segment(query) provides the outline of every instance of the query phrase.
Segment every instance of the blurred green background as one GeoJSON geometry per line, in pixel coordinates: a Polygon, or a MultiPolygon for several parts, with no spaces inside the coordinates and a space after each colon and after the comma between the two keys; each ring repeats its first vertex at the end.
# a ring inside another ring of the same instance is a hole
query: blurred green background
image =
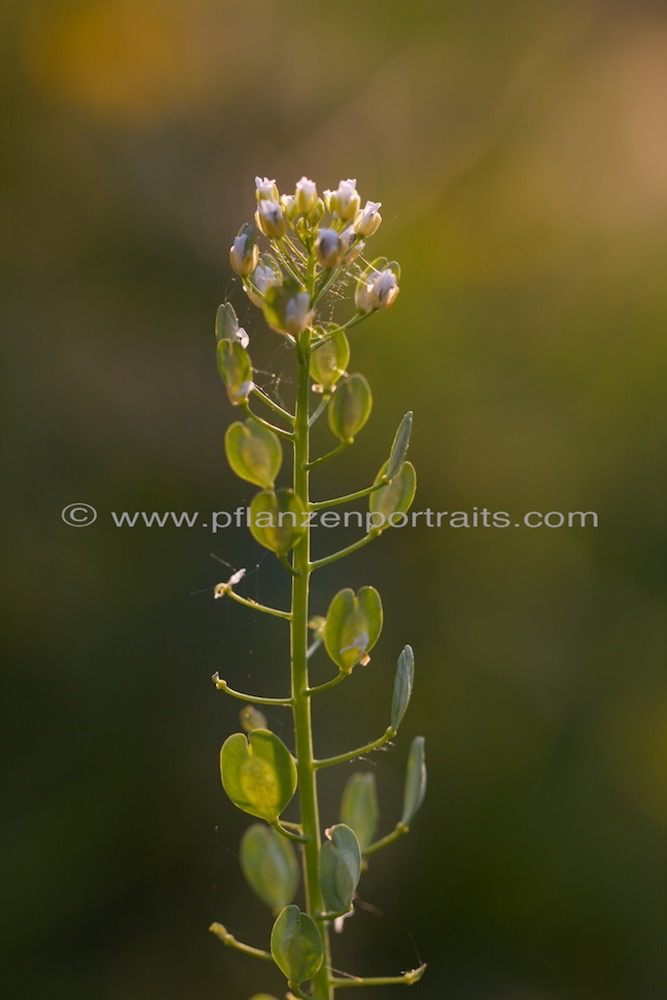
{"type": "MultiPolygon", "coordinates": [[[[380,200],[385,221],[373,246],[403,264],[402,291],[395,307],[354,333],[352,363],[374,386],[375,410],[352,455],[317,476],[317,495],[362,487],[381,463],[403,411],[414,408],[419,509],[596,510],[599,529],[398,529],[316,580],[312,610],[322,612],[338,586],[376,583],[385,601],[386,625],[370,665],[317,709],[318,747],[328,754],[371,738],[385,727],[395,658],[407,640],[418,657],[416,694],[394,750],[375,757],[385,831],[396,821],[408,740],[418,731],[427,737],[430,794],[410,836],[377,858],[361,886],[363,905],[336,944],[335,965],[362,975],[397,972],[426,960],[430,971],[413,995],[438,1000],[655,1000],[665,988],[664,942],[667,686],[662,670],[660,456],[667,304],[667,16],[661,3],[590,0],[417,3],[188,0],[6,0],[3,14],[5,265],[7,525],[4,549],[8,654],[2,681],[4,709],[3,931],[7,997],[37,1000],[244,1000],[257,989],[282,990],[269,969],[222,947],[206,930],[217,919],[254,944],[266,942],[271,916],[243,885],[235,852],[247,820],[224,799],[217,772],[218,745],[237,725],[238,706],[213,690],[209,676],[218,669],[249,690],[281,693],[287,670],[283,627],[211,598],[211,587],[229,574],[209,553],[249,570],[246,593],[282,603],[288,598],[283,572],[242,530],[114,528],[110,510],[230,510],[253,494],[227,470],[221,442],[232,412],[215,370],[212,325],[217,304],[229,297],[251,335],[261,381],[289,394],[291,355],[244,298],[226,260],[231,238],[253,210],[255,173],[275,177],[284,192],[304,173],[324,188],[355,176],[363,198],[380,200]],[[61,507],[85,500],[101,511],[96,525],[78,531],[61,523],[61,507]]],[[[346,770],[322,780],[324,818],[333,821],[346,770]]],[[[320,551],[352,539],[328,531],[320,551]]],[[[287,719],[275,712],[270,724],[288,740],[287,719]]]]}

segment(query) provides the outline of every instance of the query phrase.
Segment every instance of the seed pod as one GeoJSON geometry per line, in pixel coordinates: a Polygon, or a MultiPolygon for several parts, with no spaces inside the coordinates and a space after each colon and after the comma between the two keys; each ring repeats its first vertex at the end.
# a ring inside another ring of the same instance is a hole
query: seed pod
{"type": "Polygon", "coordinates": [[[240,478],[266,489],[272,489],[281,465],[283,456],[280,441],[274,432],[250,418],[245,423],[235,422],[228,427],[225,436],[225,446],[227,458],[231,468],[240,478]]]}
{"type": "Polygon", "coordinates": [[[395,435],[387,465],[386,475],[389,480],[393,479],[405,460],[410,441],[413,417],[412,411],[408,411],[404,416],[395,435]]]}
{"type": "Polygon", "coordinates": [[[230,402],[235,405],[245,402],[253,389],[251,361],[247,351],[238,343],[223,339],[218,342],[217,351],[218,370],[225,385],[230,402]]]}
{"type": "Polygon", "coordinates": [[[344,331],[341,331],[312,352],[310,360],[310,375],[315,382],[321,385],[324,393],[328,394],[344,373],[350,357],[350,350],[349,343],[344,331]]]}
{"type": "MultiPolygon", "coordinates": [[[[392,516],[396,514],[405,514],[412,504],[416,490],[416,473],[413,465],[409,462],[404,462],[399,470],[388,484],[374,491],[369,497],[369,509],[371,513],[380,515],[382,523],[377,525],[377,530],[381,532],[386,527],[393,525],[392,516]]],[[[388,463],[384,463],[375,479],[376,484],[386,475],[388,463]]]]}
{"type": "Polygon", "coordinates": [[[247,735],[240,733],[230,735],[221,748],[220,761],[222,784],[229,798],[240,810],[274,824],[294,795],[297,785],[297,775],[296,766],[291,754],[279,738],[267,730],[255,729],[247,735]]]}
{"type": "Polygon", "coordinates": [[[350,827],[355,833],[362,850],[369,846],[373,841],[377,831],[379,820],[379,808],[375,777],[374,772],[356,772],[350,776],[345,786],[342,797],[340,814],[341,822],[350,827]]]}
{"type": "Polygon", "coordinates": [[[329,426],[332,432],[340,441],[350,443],[368,420],[372,407],[372,396],[369,384],[362,374],[354,374],[341,380],[328,406],[328,416],[329,426]]]}
{"type": "Polygon", "coordinates": [[[241,867],[247,882],[260,899],[276,914],[292,901],[296,893],[299,879],[299,867],[294,849],[287,839],[265,824],[254,824],[245,831],[241,841],[240,850],[241,867]]]}
{"type": "Polygon", "coordinates": [[[332,600],[327,613],[323,635],[325,647],[330,658],[339,666],[340,670],[347,673],[351,671],[357,662],[371,650],[377,641],[382,629],[383,616],[382,605],[379,593],[372,587],[361,587],[356,596],[350,587],[339,591],[332,600]]]}
{"type": "Polygon", "coordinates": [[[425,742],[423,736],[416,736],[412,742],[409,753],[404,790],[404,803],[401,824],[409,826],[416,813],[421,806],[425,797],[427,780],[425,760],[425,742]]]}
{"type": "Polygon", "coordinates": [[[352,904],[361,873],[361,852],[358,840],[353,830],[344,824],[339,824],[326,831],[326,839],[321,848],[320,865],[320,885],[325,906],[329,912],[340,912],[348,909],[352,904]]]}
{"type": "Polygon", "coordinates": [[[254,538],[262,545],[282,557],[298,542],[306,529],[303,504],[299,497],[290,489],[282,488],[275,492],[266,490],[255,495],[250,506],[250,521],[249,528],[254,538]]]}
{"type": "Polygon", "coordinates": [[[324,955],[322,940],[315,921],[306,913],[301,912],[298,906],[290,905],[281,911],[274,924],[271,935],[271,955],[291,985],[298,985],[314,976],[321,967],[324,955]]]}
{"type": "Polygon", "coordinates": [[[411,697],[414,677],[414,655],[411,647],[407,644],[399,655],[395,677],[391,711],[391,729],[397,731],[405,714],[411,697]]]}

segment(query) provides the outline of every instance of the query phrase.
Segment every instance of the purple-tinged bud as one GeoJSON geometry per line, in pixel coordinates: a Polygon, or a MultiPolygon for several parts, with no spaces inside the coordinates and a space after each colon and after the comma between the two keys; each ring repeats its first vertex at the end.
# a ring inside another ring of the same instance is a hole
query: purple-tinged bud
{"type": "Polygon", "coordinates": [[[382,217],[378,210],[381,206],[381,203],[376,203],[371,201],[367,201],[363,209],[358,211],[355,216],[354,227],[355,232],[364,237],[370,237],[377,231],[382,221],[382,217]]]}
{"type": "Polygon", "coordinates": [[[266,236],[272,239],[280,239],[285,235],[286,229],[286,225],[283,211],[279,202],[275,200],[263,199],[259,201],[258,208],[256,215],[256,220],[259,227],[266,236]]]}
{"type": "Polygon", "coordinates": [[[259,253],[257,242],[257,228],[251,224],[245,224],[241,229],[230,249],[230,263],[233,270],[241,277],[245,277],[253,271],[257,264],[259,253]]]}
{"type": "Polygon", "coordinates": [[[319,232],[315,245],[316,252],[319,263],[325,268],[330,269],[335,267],[340,264],[345,254],[345,250],[340,237],[334,230],[327,228],[322,228],[319,232]]]}

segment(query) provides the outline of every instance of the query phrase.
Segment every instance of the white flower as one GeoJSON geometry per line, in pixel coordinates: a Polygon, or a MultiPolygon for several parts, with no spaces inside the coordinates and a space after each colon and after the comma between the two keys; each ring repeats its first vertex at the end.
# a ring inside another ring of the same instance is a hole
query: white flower
{"type": "Polygon", "coordinates": [[[367,201],[363,209],[358,211],[355,216],[354,227],[355,232],[365,237],[370,237],[377,231],[382,221],[382,217],[378,210],[381,206],[381,203],[376,203],[371,201],[367,201]]]}
{"type": "Polygon", "coordinates": [[[276,286],[282,283],[280,274],[270,266],[259,264],[256,268],[253,275],[253,280],[256,287],[261,294],[265,294],[269,287],[276,286]]]}
{"type": "Polygon", "coordinates": [[[267,237],[278,239],[285,235],[286,227],[285,220],[281,206],[277,200],[267,199],[263,199],[259,201],[256,219],[258,226],[267,237]]]}
{"type": "Polygon", "coordinates": [[[235,333],[235,338],[237,341],[243,348],[247,348],[249,341],[249,336],[243,327],[238,327],[235,333]]]}
{"type": "Polygon", "coordinates": [[[358,309],[363,312],[370,312],[377,309],[390,307],[399,293],[399,288],[396,276],[389,268],[381,271],[372,271],[362,285],[357,286],[355,293],[355,303],[358,309]]]}
{"type": "Polygon", "coordinates": [[[337,214],[340,219],[347,221],[354,218],[360,206],[360,198],[356,188],[356,179],[349,179],[345,180],[341,180],[337,190],[330,193],[329,204],[331,211],[337,214]]]}
{"type": "Polygon", "coordinates": [[[306,292],[300,292],[288,299],[285,304],[283,324],[286,331],[295,336],[302,332],[311,322],[315,313],[310,307],[310,295],[306,292]]]}
{"type": "Polygon", "coordinates": [[[257,200],[269,200],[278,201],[279,195],[275,179],[261,178],[257,176],[255,179],[257,200]]]}
{"type": "Polygon", "coordinates": [[[328,269],[336,267],[343,259],[345,252],[340,236],[332,229],[324,228],[319,231],[315,246],[318,259],[321,265],[328,269]]]}
{"type": "Polygon", "coordinates": [[[280,200],[281,206],[286,217],[292,222],[298,213],[298,209],[296,197],[292,195],[281,195],[280,200]]]}
{"type": "Polygon", "coordinates": [[[297,182],[295,196],[299,211],[304,215],[309,213],[315,206],[318,196],[316,185],[313,181],[304,176],[297,182]]]}
{"type": "Polygon", "coordinates": [[[233,269],[239,276],[245,277],[253,271],[257,264],[259,253],[259,249],[256,242],[247,231],[241,233],[234,239],[234,243],[230,248],[230,262],[233,269]]]}

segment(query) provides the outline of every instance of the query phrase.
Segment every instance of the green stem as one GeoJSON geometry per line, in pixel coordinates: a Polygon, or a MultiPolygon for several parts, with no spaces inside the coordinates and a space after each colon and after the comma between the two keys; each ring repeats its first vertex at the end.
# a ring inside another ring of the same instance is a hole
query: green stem
{"type": "Polygon", "coordinates": [[[350,987],[357,987],[404,984],[405,985],[413,985],[421,979],[426,969],[425,963],[418,968],[396,977],[367,977],[334,978],[332,981],[335,988],[350,987]]]}
{"type": "Polygon", "coordinates": [[[258,696],[251,695],[231,688],[224,679],[220,678],[217,672],[212,676],[212,680],[218,690],[222,691],[230,696],[248,703],[287,707],[291,707],[292,703],[291,699],[286,699],[258,696]]]}
{"type": "Polygon", "coordinates": [[[221,923],[212,923],[208,929],[226,945],[251,956],[269,961],[273,961],[272,955],[268,952],[253,947],[238,941],[221,923]]]}
{"type": "Polygon", "coordinates": [[[343,441],[333,449],[324,455],[310,462],[307,467],[309,470],[323,463],[336,457],[353,443],[350,439],[350,441],[343,441]]]}
{"type": "Polygon", "coordinates": [[[393,843],[401,837],[409,832],[409,828],[406,824],[399,822],[394,829],[394,830],[384,837],[372,843],[362,851],[364,857],[374,853],[393,843]]]}
{"type": "Polygon", "coordinates": [[[292,432],[284,430],[269,422],[252,411],[247,399],[241,403],[242,409],[254,420],[262,426],[270,430],[281,438],[288,440],[292,440],[294,436],[292,432]]]}
{"type": "Polygon", "coordinates": [[[336,686],[350,675],[347,673],[341,672],[330,680],[315,687],[307,689],[306,693],[309,697],[315,694],[317,694],[330,689],[336,686]]]}
{"type": "Polygon", "coordinates": [[[263,401],[266,405],[283,418],[293,425],[294,421],[293,415],[283,408],[277,403],[266,393],[255,384],[253,384],[253,391],[256,396],[263,401]]]}
{"type": "Polygon", "coordinates": [[[310,510],[321,510],[332,506],[339,505],[366,497],[391,482],[384,476],[380,481],[367,488],[342,496],[328,500],[323,501],[311,502],[310,510]]]}
{"type": "MultiPolygon", "coordinates": [[[[292,695],[302,830],[307,839],[302,848],[307,911],[315,920],[324,909],[319,879],[321,835],[312,736],[307,657],[308,639],[310,559],[310,525],[293,551],[293,567],[297,574],[292,580],[291,665],[292,695]]],[[[307,510],[309,506],[309,427],[309,347],[310,331],[306,329],[300,337],[298,347],[298,378],[294,441],[294,490],[307,510]]],[[[313,997],[319,1000],[334,1000],[329,973],[331,963],[328,925],[319,919],[318,924],[323,941],[324,957],[321,968],[313,978],[313,997]]],[[[310,253],[307,276],[311,291],[314,283],[314,257],[310,253]]]]}
{"type": "Polygon", "coordinates": [[[396,734],[396,730],[389,726],[384,734],[379,738],[356,749],[336,756],[327,758],[314,760],[313,763],[316,769],[333,766],[354,760],[383,746],[395,738],[396,734]]]}
{"type": "Polygon", "coordinates": [[[244,598],[233,590],[232,586],[228,584],[216,585],[214,592],[214,597],[218,598],[226,596],[240,604],[253,610],[258,611],[286,620],[291,620],[291,613],[267,606],[250,599],[244,598]]]}
{"type": "Polygon", "coordinates": [[[319,569],[336,561],[358,550],[379,536],[380,533],[376,528],[368,534],[345,548],[311,563],[311,571],[319,569]]]}

